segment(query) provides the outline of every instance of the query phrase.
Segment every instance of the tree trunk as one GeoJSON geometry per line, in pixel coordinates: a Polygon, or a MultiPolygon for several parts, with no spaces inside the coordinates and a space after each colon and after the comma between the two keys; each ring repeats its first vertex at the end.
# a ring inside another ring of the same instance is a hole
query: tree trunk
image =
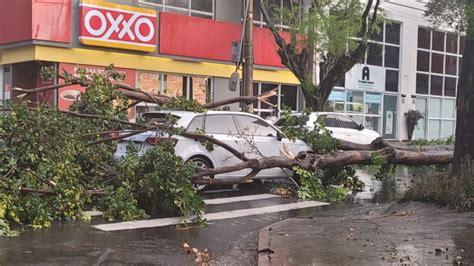
{"type": "Polygon", "coordinates": [[[456,123],[455,146],[452,174],[458,176],[462,173],[465,166],[470,167],[474,154],[474,123],[471,121],[474,116],[474,33],[474,14],[469,10],[474,10],[474,5],[473,1],[468,1],[471,3],[467,4],[467,9],[468,26],[464,52],[458,90],[457,101],[457,118],[456,123]]]}

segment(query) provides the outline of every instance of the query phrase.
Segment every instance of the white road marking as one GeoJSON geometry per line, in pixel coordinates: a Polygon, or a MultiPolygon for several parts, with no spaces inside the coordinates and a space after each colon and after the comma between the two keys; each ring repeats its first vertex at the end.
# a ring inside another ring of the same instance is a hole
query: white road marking
{"type": "Polygon", "coordinates": [[[202,192],[202,194],[214,194],[226,192],[232,192],[239,191],[239,189],[233,188],[229,189],[222,189],[210,190],[202,192]]]}
{"type": "Polygon", "coordinates": [[[208,199],[204,200],[205,204],[207,205],[211,205],[224,204],[238,202],[248,201],[259,200],[274,198],[280,198],[280,196],[273,194],[265,193],[267,194],[260,194],[243,196],[233,197],[220,198],[212,199],[208,199]]]}
{"type": "MultiPolygon", "coordinates": [[[[208,221],[228,219],[248,216],[259,215],[292,210],[306,208],[328,205],[328,203],[313,201],[304,201],[306,202],[301,202],[279,205],[256,208],[229,211],[213,213],[204,214],[204,218],[208,221]]],[[[183,217],[173,217],[169,218],[156,219],[133,221],[96,225],[92,226],[100,230],[107,231],[129,230],[133,229],[150,228],[160,227],[179,224],[178,223],[185,221],[183,217]]]]}

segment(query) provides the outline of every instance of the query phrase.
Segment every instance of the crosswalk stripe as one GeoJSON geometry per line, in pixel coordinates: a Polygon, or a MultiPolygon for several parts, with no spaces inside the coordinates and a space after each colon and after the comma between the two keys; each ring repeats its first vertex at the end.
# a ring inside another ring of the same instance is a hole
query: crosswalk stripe
{"type": "MultiPolygon", "coordinates": [[[[204,214],[204,218],[208,221],[222,220],[227,219],[272,213],[313,207],[328,205],[328,203],[313,201],[306,201],[302,202],[292,203],[258,208],[244,209],[213,213],[204,214]]],[[[107,224],[95,225],[92,227],[105,231],[113,231],[160,227],[179,224],[178,223],[185,221],[183,217],[172,217],[168,218],[154,219],[144,220],[123,222],[107,224]]]]}
{"type": "Polygon", "coordinates": [[[274,198],[278,198],[282,197],[274,194],[265,193],[267,194],[260,194],[243,196],[231,197],[208,199],[204,200],[205,204],[208,205],[213,205],[230,203],[247,201],[260,200],[274,198]]]}

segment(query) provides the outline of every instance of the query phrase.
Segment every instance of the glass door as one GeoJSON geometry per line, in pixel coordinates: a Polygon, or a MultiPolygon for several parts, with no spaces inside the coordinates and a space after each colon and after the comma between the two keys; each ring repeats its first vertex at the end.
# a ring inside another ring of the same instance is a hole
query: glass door
{"type": "Polygon", "coordinates": [[[383,120],[382,137],[385,139],[396,139],[397,123],[397,101],[398,97],[396,96],[385,95],[384,97],[383,114],[383,120]]]}
{"type": "Polygon", "coordinates": [[[423,118],[419,120],[417,125],[415,128],[414,135],[413,139],[426,139],[426,118],[428,113],[427,110],[427,98],[418,98],[417,96],[415,104],[415,110],[419,111],[423,116],[423,118]]]}

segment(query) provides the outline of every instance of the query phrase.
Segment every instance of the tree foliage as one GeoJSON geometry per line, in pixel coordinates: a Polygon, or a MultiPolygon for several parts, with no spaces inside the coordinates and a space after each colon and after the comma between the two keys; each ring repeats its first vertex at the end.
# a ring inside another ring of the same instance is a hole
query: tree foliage
{"type": "MultiPolygon", "coordinates": [[[[194,215],[201,222],[203,203],[193,189],[189,178],[195,170],[194,164],[185,162],[175,154],[171,144],[165,142],[150,150],[142,157],[132,153],[125,160],[119,161],[113,160],[112,155],[115,149],[114,142],[109,134],[132,127],[129,122],[120,120],[126,117],[125,107],[128,103],[120,94],[114,84],[123,79],[122,74],[115,72],[111,66],[103,73],[89,74],[80,69],[76,75],[85,83],[89,84],[77,103],[71,108],[76,113],[65,113],[44,105],[33,106],[22,103],[11,103],[0,116],[0,234],[12,236],[11,225],[29,225],[34,228],[49,227],[54,220],[67,220],[88,219],[83,212],[86,207],[94,207],[102,210],[108,219],[121,219],[128,220],[164,212],[188,216],[194,215]]],[[[73,76],[62,72],[63,78],[67,79],[73,76]]],[[[57,75],[45,69],[44,75],[57,75]]]]}
{"type": "Polygon", "coordinates": [[[366,6],[357,0],[344,0],[330,1],[324,0],[314,1],[308,10],[299,5],[293,5],[289,8],[279,9],[267,3],[263,0],[259,0],[261,10],[264,16],[265,20],[273,35],[279,48],[278,52],[284,65],[290,69],[300,82],[304,95],[309,106],[314,112],[323,110],[332,89],[356,63],[361,62],[365,55],[368,38],[380,30],[379,26],[381,19],[379,9],[380,0],[376,0],[375,5],[373,0],[369,0],[366,6]],[[284,21],[289,28],[289,38],[283,38],[274,21],[284,21]],[[319,83],[316,83],[313,77],[315,61],[319,64],[319,83]]]}
{"type": "MultiPolygon", "coordinates": [[[[313,172],[297,167],[294,168],[295,176],[300,184],[297,194],[302,199],[338,201],[343,200],[339,192],[351,190],[359,190],[364,187],[364,183],[359,180],[355,170],[349,166],[344,166],[331,169],[319,170],[313,172]]],[[[313,151],[318,154],[327,154],[337,150],[337,141],[332,137],[330,132],[325,127],[324,122],[320,119],[314,123],[314,127],[307,127],[310,112],[307,110],[300,115],[291,115],[291,110],[286,110],[282,113],[282,117],[279,122],[279,126],[288,138],[293,139],[300,139],[310,145],[313,151]]]]}

